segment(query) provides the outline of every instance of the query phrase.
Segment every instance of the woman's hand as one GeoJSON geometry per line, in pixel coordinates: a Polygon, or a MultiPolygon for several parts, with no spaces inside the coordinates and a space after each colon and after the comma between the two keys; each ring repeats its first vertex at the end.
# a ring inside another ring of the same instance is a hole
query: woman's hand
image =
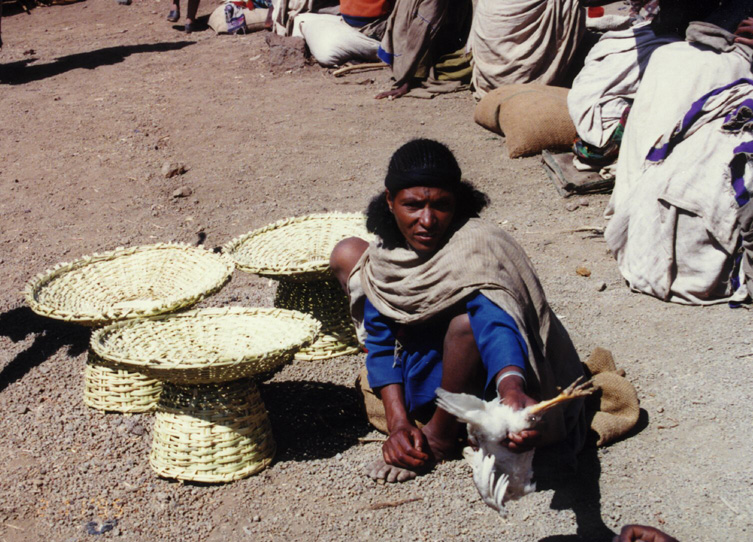
{"type": "Polygon", "coordinates": [[[753,17],[750,17],[743,20],[738,26],[734,33],[738,37],[734,38],[737,43],[741,43],[753,47],[753,17]],[[746,35],[749,37],[742,37],[746,35]]]}
{"type": "Polygon", "coordinates": [[[623,527],[619,535],[614,538],[613,542],[637,542],[641,541],[646,542],[678,542],[676,539],[659,530],[652,527],[637,525],[628,525],[623,527]]]}
{"type": "Polygon", "coordinates": [[[424,466],[429,459],[429,455],[423,451],[429,449],[426,439],[422,432],[416,427],[407,422],[391,430],[390,434],[382,449],[383,457],[386,463],[399,467],[414,470],[418,469],[424,466]]]}
{"type": "MultiPolygon", "coordinates": [[[[498,387],[498,391],[501,403],[509,406],[514,410],[521,410],[529,406],[536,404],[536,400],[525,394],[523,386],[524,382],[522,378],[515,376],[502,379],[498,387]]],[[[541,438],[541,434],[538,428],[532,428],[516,433],[509,433],[507,437],[501,444],[513,452],[518,453],[523,453],[531,450],[537,445],[541,438]]]]}

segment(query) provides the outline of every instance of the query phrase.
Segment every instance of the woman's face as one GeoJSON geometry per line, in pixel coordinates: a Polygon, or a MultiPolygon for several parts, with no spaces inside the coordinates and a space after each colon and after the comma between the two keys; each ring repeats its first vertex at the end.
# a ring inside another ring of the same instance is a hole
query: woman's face
{"type": "Polygon", "coordinates": [[[433,253],[438,249],[445,236],[454,217],[456,206],[456,199],[453,193],[442,188],[424,187],[419,186],[400,190],[393,196],[387,190],[387,201],[397,223],[399,229],[409,245],[419,254],[426,255],[433,253]]]}

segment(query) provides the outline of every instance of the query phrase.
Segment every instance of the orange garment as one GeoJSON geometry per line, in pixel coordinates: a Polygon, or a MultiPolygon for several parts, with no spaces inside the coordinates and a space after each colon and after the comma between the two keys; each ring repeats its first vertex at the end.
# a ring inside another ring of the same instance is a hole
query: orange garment
{"type": "Polygon", "coordinates": [[[340,0],[340,11],[342,14],[354,17],[365,17],[374,18],[381,17],[390,13],[392,6],[392,0],[340,0]]]}

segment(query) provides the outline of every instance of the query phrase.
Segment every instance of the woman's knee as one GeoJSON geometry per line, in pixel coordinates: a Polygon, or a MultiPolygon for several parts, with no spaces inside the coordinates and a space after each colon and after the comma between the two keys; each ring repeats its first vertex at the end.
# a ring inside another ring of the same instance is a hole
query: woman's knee
{"type": "Polygon", "coordinates": [[[362,255],[368,247],[368,242],[362,239],[355,237],[350,237],[339,242],[332,251],[330,258],[330,267],[340,283],[344,286],[350,273],[362,255]]]}
{"type": "Polygon", "coordinates": [[[462,313],[452,318],[449,325],[445,338],[445,344],[452,344],[456,348],[460,347],[464,350],[469,350],[478,355],[478,350],[471,326],[470,319],[467,313],[462,313]]]}

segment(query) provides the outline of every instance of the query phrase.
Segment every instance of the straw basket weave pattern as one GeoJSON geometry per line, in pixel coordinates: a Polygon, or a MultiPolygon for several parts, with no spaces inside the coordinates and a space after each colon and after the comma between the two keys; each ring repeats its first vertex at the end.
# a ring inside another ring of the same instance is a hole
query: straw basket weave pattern
{"type": "Polygon", "coordinates": [[[319,337],[312,345],[302,349],[295,354],[295,359],[308,361],[328,359],[333,357],[357,353],[360,349],[354,326],[350,317],[347,297],[335,279],[299,283],[283,280],[279,281],[274,303],[276,307],[299,311],[311,315],[322,323],[322,328],[319,337]]]}
{"type": "Polygon", "coordinates": [[[70,263],[61,264],[37,276],[26,285],[25,296],[31,309],[42,316],[94,326],[99,326],[118,320],[138,318],[171,312],[190,306],[221,289],[228,281],[234,269],[233,263],[227,257],[212,253],[204,249],[182,244],[157,244],[130,248],[119,248],[109,252],[87,256],[70,263]]]}
{"type": "Polygon", "coordinates": [[[154,437],[150,459],[151,466],[158,475],[169,478],[201,482],[228,482],[249,476],[262,470],[271,462],[276,448],[267,414],[255,384],[249,380],[238,380],[226,384],[193,386],[188,387],[166,384],[155,416],[154,437]]]}
{"type": "Polygon", "coordinates": [[[317,214],[282,220],[260,229],[255,230],[235,239],[225,245],[224,252],[234,260],[240,270],[274,278],[284,278],[297,281],[307,281],[332,278],[329,263],[330,254],[338,242],[349,237],[358,237],[369,240],[374,237],[366,231],[365,216],[360,213],[330,213],[317,214]]]}
{"type": "Polygon", "coordinates": [[[90,351],[85,370],[84,404],[92,408],[107,412],[138,413],[152,411],[156,406],[163,386],[161,382],[150,378],[140,373],[120,368],[109,367],[103,364],[101,359],[94,353],[90,351]]]}
{"type": "Polygon", "coordinates": [[[310,316],[290,310],[261,308],[226,307],[224,308],[204,309],[113,324],[94,332],[91,342],[93,350],[107,362],[125,365],[154,378],[179,384],[196,384],[225,382],[271,372],[291,360],[298,349],[314,341],[321,325],[310,316]]]}

